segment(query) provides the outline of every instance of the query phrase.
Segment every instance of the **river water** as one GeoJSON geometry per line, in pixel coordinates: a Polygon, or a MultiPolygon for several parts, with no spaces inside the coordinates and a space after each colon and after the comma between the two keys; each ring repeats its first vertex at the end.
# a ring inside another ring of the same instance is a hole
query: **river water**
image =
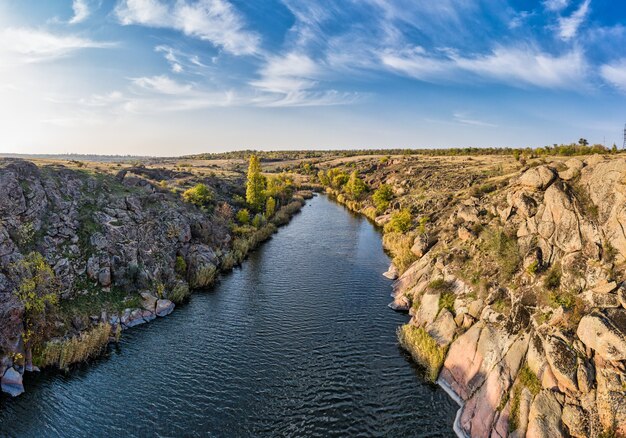
{"type": "Polygon", "coordinates": [[[162,437],[316,436],[453,437],[452,426],[457,405],[439,388],[424,382],[419,371],[397,345],[395,331],[408,317],[388,309],[390,282],[380,275],[390,262],[382,250],[380,235],[370,223],[320,195],[316,197],[286,226],[211,290],[194,294],[189,304],[179,306],[171,316],[125,331],[120,344],[101,359],[65,373],[49,371],[27,375],[26,393],[16,398],[0,397],[0,436],[37,437],[158,436],[162,437]]]}

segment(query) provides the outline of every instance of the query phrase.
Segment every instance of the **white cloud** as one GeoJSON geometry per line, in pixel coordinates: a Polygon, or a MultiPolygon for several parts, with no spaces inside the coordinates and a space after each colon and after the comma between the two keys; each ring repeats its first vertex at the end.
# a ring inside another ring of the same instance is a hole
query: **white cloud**
{"type": "Polygon", "coordinates": [[[73,0],[72,9],[73,7],[74,16],[70,19],[69,24],[75,24],[80,23],[87,19],[90,15],[90,11],[89,6],[86,0],[73,0]]]}
{"type": "Polygon", "coordinates": [[[499,47],[487,55],[472,58],[454,57],[455,65],[464,70],[505,83],[516,86],[530,85],[545,88],[568,88],[572,89],[581,87],[584,82],[587,71],[587,66],[585,58],[580,50],[574,50],[559,56],[554,56],[533,48],[499,47]]]}
{"type": "Polygon", "coordinates": [[[454,120],[458,123],[465,125],[477,126],[482,127],[496,127],[498,125],[487,122],[479,120],[472,118],[470,114],[466,112],[455,112],[453,115],[454,120]]]}
{"type": "Polygon", "coordinates": [[[589,13],[591,0],[584,0],[580,7],[568,17],[559,17],[559,36],[566,41],[571,39],[576,36],[577,32],[589,13]]]}
{"type": "Polygon", "coordinates": [[[545,8],[550,11],[556,12],[560,11],[564,9],[568,6],[569,2],[569,0],[545,0],[543,3],[545,8]]]}
{"type": "Polygon", "coordinates": [[[100,42],[74,35],[60,35],[37,29],[27,28],[8,28],[0,33],[0,38],[3,43],[0,48],[0,52],[5,51],[21,57],[25,60],[32,62],[56,58],[68,55],[78,50],[92,48],[107,48],[114,47],[115,43],[104,42],[100,42]]]}
{"type": "Polygon", "coordinates": [[[320,81],[327,73],[323,67],[307,55],[297,52],[291,52],[281,56],[271,57],[260,71],[260,78],[249,83],[262,93],[253,100],[254,104],[261,106],[319,106],[343,104],[354,101],[358,96],[354,93],[342,93],[335,90],[328,90],[320,91],[316,89],[320,81]]]}
{"type": "Polygon", "coordinates": [[[126,25],[140,25],[152,27],[175,29],[189,36],[210,42],[225,51],[237,55],[251,55],[258,53],[260,40],[258,35],[245,29],[244,20],[231,4],[225,0],[201,0],[191,3],[186,0],[178,0],[173,4],[166,4],[158,0],[122,0],[115,9],[116,14],[121,24],[126,25]]]}
{"type": "Polygon", "coordinates": [[[616,62],[609,64],[602,65],[600,69],[600,73],[603,79],[614,86],[619,89],[623,92],[626,92],[626,58],[625,58],[616,62]]]}
{"type": "Polygon", "coordinates": [[[166,76],[162,75],[160,76],[133,78],[131,83],[143,89],[161,94],[172,95],[186,95],[191,94],[194,85],[187,83],[180,83],[166,76]]]}
{"type": "Polygon", "coordinates": [[[408,49],[404,49],[399,51],[387,50],[380,54],[380,58],[383,65],[395,71],[416,79],[426,81],[434,81],[438,82],[450,77],[451,70],[453,66],[449,59],[445,58],[437,58],[428,54],[421,46],[408,49]]]}
{"type": "Polygon", "coordinates": [[[260,71],[261,78],[250,83],[255,87],[270,92],[287,94],[293,92],[309,89],[317,84],[315,78],[319,75],[321,70],[318,66],[309,56],[299,53],[288,53],[290,54],[270,58],[266,64],[260,71]]]}
{"type": "Polygon", "coordinates": [[[462,56],[451,50],[443,51],[438,57],[426,52],[421,48],[396,52],[390,51],[384,52],[381,56],[382,63],[393,71],[421,80],[438,83],[452,81],[471,81],[472,77],[467,77],[467,73],[491,80],[519,87],[530,85],[543,88],[579,88],[583,86],[587,72],[587,63],[581,51],[577,49],[560,56],[554,56],[531,47],[497,47],[487,54],[471,57],[462,56]]]}

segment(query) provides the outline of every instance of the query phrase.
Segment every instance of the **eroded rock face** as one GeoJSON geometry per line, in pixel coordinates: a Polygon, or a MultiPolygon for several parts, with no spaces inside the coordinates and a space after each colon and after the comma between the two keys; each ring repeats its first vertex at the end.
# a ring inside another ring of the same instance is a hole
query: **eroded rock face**
{"type": "Polygon", "coordinates": [[[561,421],[562,411],[562,407],[555,393],[549,390],[542,390],[535,398],[530,410],[527,433],[527,438],[546,438],[565,437],[561,421]]]}
{"type": "Polygon", "coordinates": [[[608,361],[619,361],[626,360],[626,309],[608,309],[603,312],[597,311],[583,317],[580,322],[577,331],[578,338],[588,347],[594,350],[599,356],[608,361]]]}

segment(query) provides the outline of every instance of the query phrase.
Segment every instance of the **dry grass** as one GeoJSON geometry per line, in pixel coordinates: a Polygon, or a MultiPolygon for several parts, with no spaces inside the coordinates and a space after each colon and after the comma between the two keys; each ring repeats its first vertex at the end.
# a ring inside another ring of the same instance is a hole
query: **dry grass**
{"type": "Polygon", "coordinates": [[[409,352],[415,361],[426,369],[426,376],[428,380],[435,382],[445,359],[446,349],[439,346],[435,340],[428,334],[424,328],[415,326],[410,324],[405,324],[399,328],[397,333],[400,344],[403,348],[409,352]]]}
{"type": "Polygon", "coordinates": [[[111,326],[107,323],[102,323],[90,330],[82,333],[78,336],[58,341],[53,341],[46,343],[41,351],[36,354],[36,365],[42,367],[55,366],[61,369],[66,369],[73,364],[83,362],[101,355],[109,341],[111,334],[111,326]]]}
{"type": "Polygon", "coordinates": [[[411,248],[415,237],[411,234],[405,234],[397,232],[393,232],[389,233],[385,233],[383,237],[383,247],[392,254],[393,263],[401,274],[405,272],[408,268],[417,258],[411,251],[411,248]]]}

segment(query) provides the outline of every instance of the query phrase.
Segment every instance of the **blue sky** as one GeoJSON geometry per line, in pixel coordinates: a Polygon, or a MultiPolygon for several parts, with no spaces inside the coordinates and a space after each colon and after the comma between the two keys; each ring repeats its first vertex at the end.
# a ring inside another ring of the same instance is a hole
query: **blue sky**
{"type": "Polygon", "coordinates": [[[622,129],[626,120],[626,2],[611,0],[246,0],[0,0],[0,152],[174,155],[245,148],[277,149],[399,147],[530,146],[572,142],[583,136],[594,143],[622,144],[622,129]]]}

